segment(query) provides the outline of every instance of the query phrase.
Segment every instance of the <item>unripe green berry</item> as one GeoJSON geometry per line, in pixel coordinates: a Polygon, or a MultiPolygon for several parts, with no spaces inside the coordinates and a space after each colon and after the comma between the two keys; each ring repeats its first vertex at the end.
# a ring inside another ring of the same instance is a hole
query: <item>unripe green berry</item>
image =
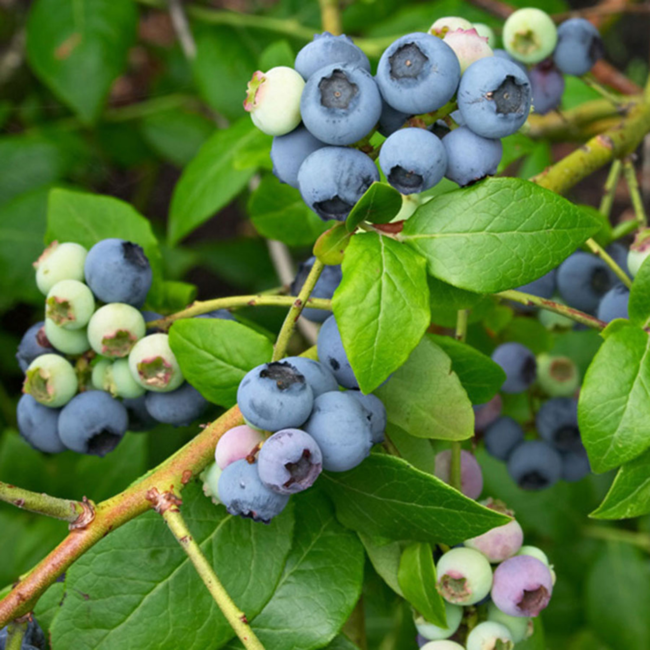
{"type": "Polygon", "coordinates": [[[490,48],[494,49],[496,45],[496,37],[492,28],[485,24],[481,23],[473,23],[473,27],[477,32],[480,36],[488,39],[488,44],[490,48]]]}
{"type": "Polygon", "coordinates": [[[91,381],[93,388],[111,393],[110,384],[110,378],[109,376],[112,363],[111,359],[101,359],[95,363],[92,368],[91,381]]]}
{"type": "Polygon", "coordinates": [[[528,618],[510,616],[502,612],[496,606],[493,602],[488,603],[487,616],[488,621],[499,623],[507,628],[512,636],[512,639],[515,644],[520,642],[531,636],[533,632],[533,626],[532,619],[528,618]]]}
{"type": "Polygon", "coordinates": [[[650,255],[650,229],[642,229],[637,234],[633,243],[630,247],[627,260],[628,269],[632,277],[636,276],[646,258],[650,255]]]}
{"type": "Polygon", "coordinates": [[[168,334],[156,333],[145,337],[136,343],[129,356],[129,365],[132,375],[139,384],[146,389],[155,392],[169,392],[179,387],[184,380],[179,364],[169,345],[168,334]]]}
{"type": "Polygon", "coordinates": [[[139,397],[147,391],[135,380],[130,370],[128,359],[117,359],[112,365],[111,374],[112,372],[112,382],[117,396],[122,398],[131,399],[139,397]]]}
{"type": "Polygon", "coordinates": [[[516,11],[509,16],[504,25],[502,37],[505,49],[515,59],[527,64],[537,64],[552,54],[557,42],[557,29],[553,21],[547,13],[537,8],[528,7],[516,11]]]}
{"type": "Polygon", "coordinates": [[[463,608],[444,601],[446,614],[447,627],[443,628],[429,622],[421,616],[417,616],[414,621],[418,632],[421,636],[428,640],[441,640],[446,639],[455,634],[459,627],[463,617],[463,608]]]}
{"type": "Polygon", "coordinates": [[[91,348],[88,339],[86,329],[69,330],[58,326],[52,321],[46,318],[45,323],[45,334],[51,345],[60,352],[70,355],[79,355],[85,353],[91,348]]]}
{"type": "Polygon", "coordinates": [[[145,335],[146,325],[141,312],[132,306],[122,303],[109,303],[96,311],[91,318],[88,327],[88,337],[91,347],[99,354],[111,358],[117,358],[126,357],[136,343],[145,335]]]}
{"type": "MultiPolygon", "coordinates": [[[[556,330],[571,329],[574,325],[574,321],[566,316],[553,312],[544,309],[540,309],[538,315],[539,321],[549,330],[556,330]]],[[[553,300],[559,304],[566,305],[566,304],[560,297],[554,297],[553,300]]]]}
{"type": "Polygon", "coordinates": [[[73,366],[64,358],[55,354],[46,354],[40,356],[29,365],[23,386],[23,392],[31,395],[38,402],[49,407],[56,408],[64,406],[77,393],[78,385],[77,377],[73,366]]]}
{"type": "Polygon", "coordinates": [[[36,280],[38,288],[43,294],[47,295],[51,288],[60,281],[68,279],[82,281],[84,280],[84,267],[86,256],[88,252],[83,246],[72,242],[60,244],[53,241],[34,264],[36,271],[36,280]]]}
{"type": "Polygon", "coordinates": [[[84,283],[77,280],[62,280],[53,286],[47,294],[46,303],[46,317],[63,329],[76,330],[85,327],[89,321],[95,309],[95,299],[90,289],[84,283]]]}
{"type": "Polygon", "coordinates": [[[439,560],[436,568],[437,576],[437,590],[444,599],[452,604],[465,605],[472,605],[477,603],[487,596],[492,586],[492,569],[487,559],[478,551],[467,548],[455,548],[444,554],[439,560]]]}
{"type": "Polygon", "coordinates": [[[471,22],[461,17],[453,16],[449,16],[436,19],[429,29],[429,34],[442,38],[450,31],[454,31],[458,29],[467,30],[473,27],[471,22]]]}
{"type": "Polygon", "coordinates": [[[542,389],[551,397],[572,397],[580,384],[580,375],[577,366],[570,358],[562,356],[553,356],[546,354],[540,354],[537,359],[537,380],[542,389]]]}
{"type": "Polygon", "coordinates": [[[200,474],[200,478],[203,482],[203,491],[206,497],[210,498],[215,505],[221,504],[218,492],[218,485],[219,479],[223,470],[220,469],[216,462],[209,466],[200,474]]]}
{"type": "Polygon", "coordinates": [[[503,624],[491,621],[486,621],[473,628],[467,638],[467,650],[512,650],[515,646],[509,629],[503,624]]]}

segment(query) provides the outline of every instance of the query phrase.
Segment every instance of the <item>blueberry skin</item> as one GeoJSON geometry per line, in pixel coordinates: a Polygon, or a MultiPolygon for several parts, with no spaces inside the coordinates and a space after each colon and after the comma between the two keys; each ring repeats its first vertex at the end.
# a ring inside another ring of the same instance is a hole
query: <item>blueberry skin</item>
{"type": "Polygon", "coordinates": [[[326,470],[336,472],[347,471],[357,466],[369,455],[372,444],[372,434],[366,411],[359,402],[348,394],[337,391],[322,394],[314,400],[314,407],[309,419],[302,428],[316,441],[323,455],[322,467],[326,470]]]}
{"type": "Polygon", "coordinates": [[[523,73],[517,65],[503,58],[493,56],[481,59],[471,64],[462,76],[458,91],[458,106],[467,127],[479,135],[488,138],[501,138],[515,133],[527,121],[531,104],[531,88],[527,75],[523,73]]]}
{"type": "MultiPolygon", "coordinates": [[[[553,269],[539,278],[527,284],[517,288],[517,290],[526,293],[546,299],[551,299],[556,289],[556,278],[557,270],[553,269]]],[[[514,302],[513,305],[518,311],[527,312],[532,312],[537,308],[533,306],[523,305],[514,302]]]]}
{"type": "Polygon", "coordinates": [[[104,391],[88,391],[77,395],[63,408],[59,417],[58,431],[62,442],[70,449],[79,453],[93,455],[102,457],[114,450],[124,435],[128,427],[128,416],[127,411],[123,404],[104,391]]]}
{"type": "Polygon", "coordinates": [[[343,346],[339,330],[334,316],[332,315],[325,321],[318,334],[317,346],[318,356],[321,362],[332,371],[339,384],[348,389],[358,389],[359,385],[348,359],[343,346]]]}
{"type": "Polygon", "coordinates": [[[265,486],[275,492],[286,495],[295,494],[311,487],[322,471],[322,453],[315,440],[307,433],[298,429],[286,429],[277,432],[265,441],[259,453],[257,465],[260,479],[265,486]]]}
{"type": "Polygon", "coordinates": [[[86,258],[84,269],[86,282],[96,297],[105,303],[116,302],[125,303],[139,308],[144,303],[152,283],[152,271],[148,260],[142,248],[134,243],[114,238],[102,240],[91,248],[86,258]]]}
{"type": "Polygon", "coordinates": [[[257,428],[269,431],[300,427],[310,415],[314,401],[312,389],[302,374],[288,362],[283,361],[260,365],[247,373],[238,387],[237,400],[239,407],[247,423],[257,428]]]}
{"type": "Polygon", "coordinates": [[[499,565],[494,572],[491,596],[494,603],[502,612],[508,615],[518,617],[526,617],[537,616],[549,603],[553,590],[552,577],[549,567],[538,559],[527,555],[520,555],[508,559],[499,565]]]}
{"type": "Polygon", "coordinates": [[[506,50],[497,48],[498,49],[493,49],[493,56],[507,60],[517,65],[522,72],[527,75],[528,73],[528,69],[525,64],[514,59],[506,50]]]}
{"type": "Polygon", "coordinates": [[[385,432],[387,421],[387,415],[385,407],[382,401],[376,396],[372,394],[365,395],[358,390],[351,390],[347,393],[355,398],[363,407],[367,412],[367,417],[370,424],[373,445],[383,442],[385,438],[385,432]]]}
{"type": "Polygon", "coordinates": [[[61,409],[49,408],[39,403],[30,394],[24,394],[18,402],[16,415],[20,434],[33,448],[46,453],[59,453],[67,449],[59,437],[58,430],[58,422],[61,409]]]}
{"type": "Polygon", "coordinates": [[[304,125],[314,137],[327,144],[340,146],[352,144],[360,140],[370,133],[379,120],[382,108],[382,100],[378,87],[370,73],[365,70],[347,65],[334,64],[320,69],[310,77],[302,93],[300,108],[304,125]]]}
{"type": "Polygon", "coordinates": [[[236,321],[235,317],[226,309],[218,309],[207,313],[196,316],[195,318],[220,319],[236,321]]]}
{"type": "Polygon", "coordinates": [[[559,267],[557,273],[557,288],[561,296],[568,305],[594,315],[601,299],[617,282],[617,278],[603,260],[585,252],[577,251],[567,258],[559,267]]]}
{"type": "Polygon", "coordinates": [[[606,247],[606,251],[614,260],[623,271],[629,276],[630,274],[627,262],[629,251],[627,247],[618,242],[615,242],[606,247]]]}
{"type": "Polygon", "coordinates": [[[397,131],[386,139],[381,148],[379,158],[380,166],[390,184],[403,194],[420,193],[436,185],[444,176],[447,169],[447,152],[439,138],[427,130],[418,128],[405,128],[397,131]]]}
{"type": "Polygon", "coordinates": [[[26,331],[21,340],[17,349],[16,358],[20,367],[21,371],[25,372],[32,361],[42,354],[57,354],[57,351],[50,345],[45,335],[44,328],[44,321],[40,321],[32,326],[26,331]]]}
{"type": "Polygon", "coordinates": [[[379,172],[372,159],[362,152],[355,149],[340,147],[323,147],[307,157],[301,166],[298,175],[299,187],[303,200],[323,221],[334,220],[344,221],[354,206],[372,183],[380,180],[379,172]]]}
{"type": "Polygon", "coordinates": [[[562,479],[568,482],[576,482],[588,476],[591,472],[591,468],[586,451],[582,450],[581,452],[571,452],[562,454],[562,479]]]}
{"type": "Polygon", "coordinates": [[[604,46],[598,29],[587,20],[582,18],[573,18],[562,23],[558,28],[558,41],[553,56],[555,64],[565,74],[580,76],[586,74],[600,58],[604,57],[604,46]]]}
{"type": "Polygon", "coordinates": [[[246,425],[240,425],[230,429],[224,433],[218,441],[215,451],[215,460],[218,467],[222,470],[232,463],[238,460],[246,459],[250,456],[255,454],[259,448],[260,444],[264,442],[265,438],[263,433],[246,425]]]}
{"type": "Polygon", "coordinates": [[[535,113],[544,115],[558,108],[561,102],[565,87],[564,75],[553,65],[552,61],[548,60],[540,63],[532,67],[528,74],[531,86],[532,94],[532,102],[535,113]]]}
{"type": "Polygon", "coordinates": [[[317,71],[324,67],[334,64],[346,64],[363,69],[369,73],[371,69],[370,63],[367,57],[360,48],[355,45],[350,37],[343,35],[335,36],[328,32],[320,34],[315,34],[313,41],[302,48],[298,53],[293,67],[307,80],[317,71]]]}
{"type": "Polygon", "coordinates": [[[449,102],[457,90],[460,78],[460,65],[456,56],[452,49],[440,39],[425,33],[412,33],[396,40],[384,52],[380,59],[377,70],[376,81],[384,100],[396,110],[411,115],[434,111],[449,102]]]}
{"type": "MultiPolygon", "coordinates": [[[[475,457],[469,452],[465,450],[461,450],[461,492],[466,496],[472,499],[477,499],[480,495],[483,489],[483,477],[481,468],[475,457]]],[[[444,450],[435,455],[435,476],[446,483],[451,485],[451,450],[444,450]]]]}
{"type": "Polygon", "coordinates": [[[492,570],[488,561],[483,554],[473,549],[458,547],[446,552],[439,560],[436,567],[438,591],[446,601],[454,604],[467,606],[479,603],[489,594],[492,584],[492,570]]]}
{"type": "Polygon", "coordinates": [[[564,397],[548,399],[540,408],[536,416],[536,428],[541,438],[560,452],[579,452],[583,449],[578,426],[578,417],[577,413],[578,403],[575,399],[564,397]]]}
{"type": "Polygon", "coordinates": [[[219,498],[230,514],[237,515],[266,523],[282,512],[289,500],[289,496],[279,494],[265,487],[259,477],[257,463],[249,464],[247,460],[243,459],[234,462],[227,466],[222,472],[218,482],[218,490],[219,498]]]}
{"type": "Polygon", "coordinates": [[[298,171],[303,162],[310,154],[326,145],[311,134],[304,126],[300,125],[288,134],[274,138],[271,148],[271,158],[273,165],[273,174],[281,181],[299,190],[298,177],[298,171]]]}
{"type": "Polygon", "coordinates": [[[338,390],[338,385],[336,379],[330,370],[323,364],[317,361],[303,357],[289,357],[282,360],[286,361],[296,368],[305,378],[307,382],[311,387],[315,398],[324,393],[338,390]]]}
{"type": "Polygon", "coordinates": [[[405,113],[396,110],[384,101],[382,107],[381,115],[379,119],[378,130],[386,138],[401,128],[412,115],[405,113]]]}
{"type": "Polygon", "coordinates": [[[189,383],[186,382],[172,392],[161,393],[149,392],[145,395],[145,406],[150,416],[159,422],[176,426],[188,426],[204,412],[208,404],[207,400],[189,383]]]}
{"type": "Polygon", "coordinates": [[[503,401],[500,394],[496,394],[490,401],[483,404],[473,406],[475,418],[475,425],[474,423],[475,432],[482,432],[486,431],[488,427],[500,418],[503,406],[503,401]]]}
{"type": "MultiPolygon", "coordinates": [[[[317,281],[310,296],[317,298],[330,299],[332,298],[342,279],[342,271],[340,265],[326,265],[317,281]]],[[[316,259],[313,255],[312,257],[300,264],[296,276],[291,285],[291,295],[297,296],[302,288],[312,268],[316,259]]],[[[305,308],[301,315],[311,322],[322,323],[331,315],[331,311],[312,308],[305,308]]]]}
{"type": "Polygon", "coordinates": [[[147,310],[141,310],[141,313],[147,326],[146,329],[146,334],[155,333],[160,333],[164,331],[156,327],[149,327],[147,323],[165,318],[159,313],[147,310]]]}
{"type": "Polygon", "coordinates": [[[507,468],[510,475],[521,489],[535,491],[549,488],[561,478],[562,459],[559,453],[547,443],[540,440],[532,440],[521,443],[510,455],[507,468]]]}
{"type": "Polygon", "coordinates": [[[536,379],[536,360],[534,354],[527,348],[521,344],[514,342],[510,342],[501,345],[496,348],[492,355],[492,360],[498,364],[503,369],[506,374],[506,379],[500,390],[505,393],[520,393],[526,390],[536,379]]]}
{"type": "Polygon", "coordinates": [[[461,126],[447,134],[442,140],[447,154],[447,164],[446,177],[462,187],[488,176],[496,174],[498,166],[502,158],[503,148],[500,140],[485,138],[475,133],[465,126],[461,126]]]}
{"type": "Polygon", "coordinates": [[[597,313],[598,319],[608,323],[618,318],[629,319],[628,306],[630,295],[629,289],[622,284],[617,284],[603,296],[598,306],[597,313]]]}
{"type": "Polygon", "coordinates": [[[127,411],[128,419],[128,431],[136,433],[149,431],[155,427],[158,423],[149,413],[145,404],[147,393],[135,398],[124,398],[122,402],[127,411]]]}
{"type": "Polygon", "coordinates": [[[487,452],[492,456],[506,462],[513,451],[524,439],[524,432],[521,426],[511,417],[505,416],[500,418],[490,426],[487,429],[484,435],[484,440],[487,452]]]}

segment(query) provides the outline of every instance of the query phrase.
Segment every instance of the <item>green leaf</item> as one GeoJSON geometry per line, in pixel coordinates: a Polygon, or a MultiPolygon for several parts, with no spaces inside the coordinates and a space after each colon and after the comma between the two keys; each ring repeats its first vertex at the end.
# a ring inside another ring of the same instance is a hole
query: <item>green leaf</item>
{"type": "Polygon", "coordinates": [[[471,308],[481,302],[490,299],[481,294],[460,289],[442,281],[435,277],[429,276],[428,281],[429,286],[432,310],[439,309],[444,309],[456,312],[461,309],[466,309],[471,308]]]}
{"type": "Polygon", "coordinates": [[[346,222],[346,226],[349,232],[354,231],[359,224],[364,221],[381,224],[388,223],[398,214],[402,207],[402,196],[396,189],[385,183],[377,182],[373,182],[356,204],[348,216],[346,222]]]}
{"type": "Polygon", "coordinates": [[[398,575],[399,570],[403,544],[393,541],[373,538],[360,532],[358,535],[364,546],[367,554],[375,570],[378,574],[394,592],[403,598],[404,596],[399,584],[398,575]]]}
{"type": "Polygon", "coordinates": [[[636,517],[650,513],[650,451],[647,451],[632,461],[625,464],[621,467],[605,498],[598,508],[590,516],[597,519],[620,519],[636,517]]]}
{"type": "Polygon", "coordinates": [[[447,623],[444,601],[436,589],[436,573],[431,545],[428,543],[420,542],[409,545],[403,552],[401,557],[398,575],[399,584],[406,599],[426,620],[440,627],[445,628],[447,623]]]}
{"type": "Polygon", "coordinates": [[[320,481],[335,503],[338,517],[343,524],[366,535],[383,537],[394,540],[410,540],[453,545],[509,522],[508,518],[471,500],[435,477],[415,469],[403,460],[383,454],[373,454],[354,470],[342,473],[322,473],[320,481]]]}
{"type": "Polygon", "coordinates": [[[343,260],[345,252],[351,240],[352,234],[348,232],[345,223],[338,222],[319,236],[314,246],[313,251],[314,255],[324,264],[331,265],[340,265],[343,260]]]}
{"type": "Polygon", "coordinates": [[[275,176],[268,175],[263,177],[262,181],[255,191],[251,194],[248,205],[249,213],[257,231],[265,238],[281,241],[290,246],[312,245],[316,240],[328,227],[328,223],[323,221],[307,207],[302,199],[299,191],[286,184],[281,184],[275,176]]]}
{"type": "Polygon", "coordinates": [[[497,173],[501,173],[514,162],[523,157],[533,152],[537,144],[535,141],[521,133],[516,133],[506,137],[501,140],[503,147],[503,153],[497,173]]]}
{"type": "Polygon", "coordinates": [[[511,178],[493,178],[464,189],[442,195],[421,206],[405,224],[401,237],[426,258],[430,274],[455,286],[474,292],[492,293],[526,284],[553,269],[601,226],[591,214],[578,210],[567,200],[552,192],[527,181],[511,178]]]}
{"type": "Polygon", "coordinates": [[[538,320],[524,317],[511,319],[500,333],[502,341],[517,342],[527,346],[535,355],[547,352],[553,347],[553,337],[546,327],[538,320]]]}
{"type": "MultiPolygon", "coordinates": [[[[51,629],[52,647],[97,650],[132,647],[142,650],[158,650],[165,647],[198,650],[221,647],[234,634],[191,563],[159,515],[149,512],[130,522],[101,541],[73,565],[66,573],[66,596],[51,629]],[[155,620],[164,620],[164,624],[151,624],[155,620]]],[[[293,530],[293,508],[289,507],[267,526],[245,519],[228,515],[223,507],[216,507],[204,496],[198,483],[194,481],[184,489],[182,512],[194,538],[217,573],[227,592],[251,620],[266,606],[276,588],[291,546],[293,530]]]]}
{"type": "Polygon", "coordinates": [[[334,294],[333,308],[346,352],[362,391],[367,394],[376,389],[388,376],[405,362],[426,331],[430,321],[428,293],[424,260],[408,248],[387,237],[373,233],[354,236],[346,251],[342,266],[343,280],[334,294]]]}
{"type": "Polygon", "coordinates": [[[650,326],[650,265],[646,259],[641,266],[635,277],[631,287],[628,308],[630,321],[644,328],[650,326]]]}
{"type": "Polygon", "coordinates": [[[457,374],[452,369],[452,360],[429,336],[425,336],[402,367],[397,370],[386,384],[378,389],[376,393],[384,403],[389,421],[415,437],[451,440],[462,440],[472,437],[474,433],[474,416],[470,401],[457,374]]]}
{"type": "Polygon", "coordinates": [[[435,474],[435,450],[431,440],[425,438],[421,438],[411,435],[392,422],[387,422],[386,435],[397,449],[401,457],[415,467],[420,470],[431,474],[435,474]]]}
{"type": "Polygon", "coordinates": [[[481,404],[489,401],[499,390],[506,378],[505,374],[501,367],[484,354],[472,347],[448,336],[429,335],[430,339],[436,343],[451,358],[453,371],[457,374],[472,403],[481,404]]]}
{"type": "Polygon", "coordinates": [[[30,12],[27,27],[27,53],[29,62],[33,70],[48,87],[78,114],[85,123],[92,123],[100,114],[111,86],[126,65],[128,51],[135,39],[137,23],[137,10],[132,0],[37,0],[30,12]]]}
{"type": "Polygon", "coordinates": [[[593,469],[596,473],[604,472],[636,458],[650,446],[650,438],[647,434],[650,417],[650,340],[646,332],[635,326],[628,325],[621,328],[611,334],[602,345],[587,371],[580,394],[578,411],[580,431],[593,469]]]}
{"type": "Polygon", "coordinates": [[[197,155],[186,167],[175,188],[170,209],[169,236],[170,243],[174,244],[190,233],[225,206],[243,190],[255,172],[255,168],[236,169],[233,163],[239,151],[254,144],[264,147],[270,139],[259,131],[246,116],[225,130],[218,131],[202,146],[197,155]]]}
{"type": "Polygon", "coordinates": [[[263,71],[267,71],[272,68],[280,66],[293,67],[295,60],[295,55],[291,46],[287,40],[279,40],[271,43],[261,54],[259,58],[259,68],[263,71]]]}
{"type": "Polygon", "coordinates": [[[216,319],[187,319],[175,322],[170,330],[170,345],[177,358],[186,379],[210,402],[228,408],[235,405],[238,385],[249,370],[271,360],[273,345],[266,337],[235,321],[216,319]]]}
{"type": "Polygon", "coordinates": [[[197,293],[197,289],[196,285],[179,281],[169,281],[167,280],[162,283],[160,298],[154,306],[158,310],[164,313],[173,313],[181,310],[185,308],[195,300],[197,293]]]}

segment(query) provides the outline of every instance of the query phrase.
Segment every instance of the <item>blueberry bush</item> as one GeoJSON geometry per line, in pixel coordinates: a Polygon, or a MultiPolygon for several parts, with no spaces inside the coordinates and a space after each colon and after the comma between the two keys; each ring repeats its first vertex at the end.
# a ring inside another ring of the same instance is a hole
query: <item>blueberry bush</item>
{"type": "Polygon", "coordinates": [[[491,0],[206,2],[174,0],[6,0],[0,4],[0,161],[0,558],[0,649],[385,650],[622,650],[650,648],[650,338],[650,235],[646,212],[650,131],[650,84],[635,25],[646,20],[647,6],[623,2],[575,10],[563,0],[545,0],[534,7],[491,0]]]}

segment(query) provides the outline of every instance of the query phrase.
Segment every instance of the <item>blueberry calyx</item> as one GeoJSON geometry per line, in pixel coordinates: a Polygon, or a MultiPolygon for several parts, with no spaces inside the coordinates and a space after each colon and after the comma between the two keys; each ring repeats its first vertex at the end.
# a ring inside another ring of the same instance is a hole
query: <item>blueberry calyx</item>
{"type": "Polygon", "coordinates": [[[408,43],[399,48],[389,59],[390,65],[390,74],[393,79],[398,79],[415,78],[419,76],[428,60],[428,58],[415,43],[408,43]]]}
{"type": "Polygon", "coordinates": [[[149,267],[149,262],[142,247],[132,242],[125,241],[122,245],[124,258],[127,263],[142,269],[145,269],[149,267]]]}
{"type": "Polygon", "coordinates": [[[283,485],[283,487],[287,488],[296,483],[300,483],[304,481],[315,471],[316,475],[319,473],[319,469],[314,467],[311,461],[311,452],[305,448],[302,453],[301,457],[295,462],[290,462],[285,464],[285,468],[287,469],[291,476],[283,485]]]}
{"type": "Polygon", "coordinates": [[[513,113],[518,113],[522,111],[522,107],[525,105],[527,94],[513,76],[508,75],[498,88],[494,91],[488,93],[487,98],[494,101],[496,106],[496,113],[505,115],[513,113]]]}
{"type": "Polygon", "coordinates": [[[337,195],[336,195],[330,199],[314,203],[314,207],[319,216],[325,219],[343,220],[350,212],[353,207],[353,205],[343,200],[337,195]]]}
{"type": "Polygon", "coordinates": [[[114,450],[120,441],[122,437],[107,430],[103,430],[89,438],[88,443],[87,442],[88,453],[94,455],[102,457],[114,450]]]}
{"type": "Polygon", "coordinates": [[[415,192],[419,191],[423,184],[423,179],[422,175],[416,173],[408,170],[400,166],[395,166],[393,168],[388,176],[388,180],[391,185],[411,190],[415,192]]]}
{"type": "Polygon", "coordinates": [[[275,381],[279,390],[286,390],[295,384],[305,384],[305,379],[303,375],[298,372],[293,366],[287,362],[271,362],[264,367],[260,372],[260,378],[267,378],[275,381]]]}
{"type": "Polygon", "coordinates": [[[523,596],[517,606],[522,612],[530,616],[536,616],[540,610],[544,608],[550,597],[548,591],[545,587],[540,585],[537,589],[531,590],[524,590],[523,596]]]}
{"type": "Polygon", "coordinates": [[[344,72],[339,69],[335,69],[330,76],[322,78],[318,86],[320,91],[321,103],[325,108],[340,109],[347,109],[353,99],[359,92],[358,86],[350,81],[344,72]]]}

